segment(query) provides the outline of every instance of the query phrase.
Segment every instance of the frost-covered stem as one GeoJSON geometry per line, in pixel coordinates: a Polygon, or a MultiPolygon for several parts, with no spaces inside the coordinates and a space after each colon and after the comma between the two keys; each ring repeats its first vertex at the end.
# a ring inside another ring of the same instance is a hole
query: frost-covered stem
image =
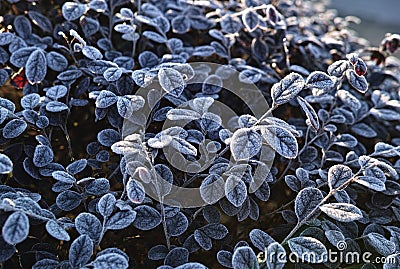
{"type": "Polygon", "coordinates": [[[283,47],[285,54],[286,65],[288,70],[289,70],[291,65],[290,64],[289,53],[288,44],[287,44],[288,42],[286,36],[286,30],[285,32],[285,36],[282,41],[283,43],[283,47]]]}
{"type": "Polygon", "coordinates": [[[289,206],[293,203],[294,203],[295,199],[294,199],[289,202],[270,212],[265,214],[268,216],[269,215],[275,215],[273,214],[277,213],[283,209],[289,206]]]}
{"type": "Polygon", "coordinates": [[[310,217],[316,213],[320,206],[324,204],[329,198],[333,196],[333,195],[336,191],[332,190],[334,191],[330,191],[324,199],[319,203],[317,207],[308,214],[303,220],[299,221],[296,225],[281,243],[282,245],[286,244],[289,239],[296,233],[298,229],[302,227],[309,219],[310,217]]]}
{"type": "Polygon", "coordinates": [[[360,169],[357,173],[352,176],[352,177],[337,188],[330,190],[330,191],[312,211],[303,219],[297,223],[295,227],[292,230],[285,238],[282,242],[281,244],[283,245],[287,243],[287,242],[297,231],[300,228],[316,213],[323,204],[337,192],[342,189],[353,181],[363,170],[364,169],[360,169]]]}
{"type": "Polygon", "coordinates": [[[60,127],[64,134],[65,138],[67,142],[68,148],[68,154],[70,158],[70,160],[73,160],[74,159],[73,154],[71,140],[67,130],[66,124],[62,125],[60,127]]]}
{"type": "Polygon", "coordinates": [[[120,166],[118,165],[114,170],[107,178],[109,180],[114,176],[116,175],[116,172],[117,174],[120,169],[120,166]]]}
{"type": "Polygon", "coordinates": [[[106,215],[103,219],[102,226],[102,230],[101,230],[99,238],[95,248],[96,250],[99,247],[103,237],[104,237],[105,232],[107,231],[106,226],[107,218],[106,215]]]}
{"type": "Polygon", "coordinates": [[[171,247],[170,242],[170,236],[169,238],[166,222],[165,211],[163,201],[163,197],[160,202],[161,211],[161,215],[162,219],[164,233],[166,240],[168,250],[170,250],[171,247]]]}
{"type": "Polygon", "coordinates": [[[275,104],[273,104],[272,107],[267,110],[267,112],[266,112],[252,125],[255,126],[261,123],[262,119],[263,120],[271,114],[273,110],[274,110],[279,106],[275,104]]]}
{"type": "Polygon", "coordinates": [[[121,199],[124,199],[126,195],[127,190],[126,189],[127,178],[126,174],[124,175],[123,176],[123,191],[121,195],[121,199]]]}
{"type": "MultiPolygon", "coordinates": [[[[137,42],[137,40],[133,40],[132,51],[132,59],[135,55],[137,42]]],[[[141,0],[137,0],[137,14],[139,15],[141,12],[141,0]]],[[[132,21],[132,25],[133,23],[135,21],[132,21]]],[[[140,28],[139,29],[140,31],[140,28]]]]}
{"type": "Polygon", "coordinates": [[[113,0],[109,0],[110,4],[109,22],[109,27],[108,38],[110,42],[111,42],[113,26],[114,22],[113,17],[114,9],[114,5],[113,0]]]}

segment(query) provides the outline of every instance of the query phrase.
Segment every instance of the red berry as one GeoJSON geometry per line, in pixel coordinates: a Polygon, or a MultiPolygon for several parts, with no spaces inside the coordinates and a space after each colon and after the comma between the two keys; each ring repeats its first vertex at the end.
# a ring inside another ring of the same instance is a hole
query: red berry
{"type": "Polygon", "coordinates": [[[367,67],[365,63],[362,59],[359,58],[356,62],[354,66],[354,70],[357,75],[360,76],[364,76],[367,71],[367,67]]]}

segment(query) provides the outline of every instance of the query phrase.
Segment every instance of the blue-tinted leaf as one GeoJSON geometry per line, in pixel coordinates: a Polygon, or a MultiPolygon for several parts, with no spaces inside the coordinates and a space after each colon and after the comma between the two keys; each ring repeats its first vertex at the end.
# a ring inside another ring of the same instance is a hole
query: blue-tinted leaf
{"type": "Polygon", "coordinates": [[[51,101],[46,104],[46,110],[50,112],[54,112],[55,113],[64,111],[69,109],[67,105],[61,102],[57,101],[51,101]]]}
{"type": "Polygon", "coordinates": [[[133,69],[135,63],[134,62],[133,58],[125,56],[121,56],[114,59],[113,58],[113,62],[117,64],[120,68],[124,68],[130,70],[128,69],[133,69]]]}
{"type": "Polygon", "coordinates": [[[133,112],[138,110],[143,107],[145,102],[143,98],[143,97],[135,95],[125,95],[127,96],[118,97],[117,105],[118,113],[124,118],[129,118],[132,114],[133,112]]]}
{"type": "Polygon", "coordinates": [[[244,24],[248,31],[250,32],[254,31],[257,27],[259,23],[259,17],[257,13],[255,11],[251,10],[245,10],[247,11],[243,13],[242,18],[244,24]]]}
{"type": "Polygon", "coordinates": [[[337,77],[341,77],[344,73],[349,67],[349,62],[346,60],[340,60],[335,62],[328,67],[327,71],[329,75],[337,77]]]}
{"type": "Polygon", "coordinates": [[[160,43],[166,43],[167,41],[167,39],[161,35],[155,32],[151,31],[145,31],[141,34],[145,37],[155,42],[160,43]]]}
{"type": "Polygon", "coordinates": [[[270,244],[266,250],[267,255],[266,260],[267,265],[269,269],[280,269],[284,268],[286,261],[286,251],[281,244],[280,244],[276,242],[270,244]]]}
{"type": "Polygon", "coordinates": [[[261,79],[263,75],[258,69],[254,68],[250,69],[247,69],[240,72],[239,76],[239,80],[244,83],[256,83],[261,79]]]}
{"type": "Polygon", "coordinates": [[[56,201],[56,203],[59,208],[65,211],[70,211],[78,207],[81,202],[82,198],[82,195],[74,191],[67,190],[62,192],[57,196],[56,201]]]}
{"type": "Polygon", "coordinates": [[[99,31],[100,27],[100,24],[97,19],[96,19],[89,17],[82,16],[79,21],[80,24],[84,33],[85,37],[90,37],[98,31],[99,31]]]}
{"type": "Polygon", "coordinates": [[[200,194],[203,200],[209,204],[214,204],[224,196],[225,190],[224,192],[225,184],[223,178],[218,175],[212,174],[208,176],[202,181],[200,188],[200,194]]]}
{"type": "Polygon", "coordinates": [[[0,262],[4,262],[12,257],[16,250],[15,246],[4,241],[4,240],[1,236],[0,239],[0,262]]]}
{"type": "Polygon", "coordinates": [[[334,165],[329,169],[328,174],[328,183],[331,189],[335,189],[338,188],[348,181],[353,177],[353,173],[351,169],[347,166],[343,165],[334,165]]]}
{"type": "Polygon", "coordinates": [[[32,269],[49,269],[58,268],[60,263],[56,260],[46,258],[36,262],[32,267],[32,269]]]}
{"type": "Polygon", "coordinates": [[[233,254],[232,259],[232,264],[234,269],[258,269],[259,267],[258,260],[254,252],[250,247],[246,246],[242,246],[242,247],[237,248],[233,254]]]}
{"type": "Polygon", "coordinates": [[[99,60],[103,58],[103,56],[100,51],[96,48],[92,46],[84,46],[82,49],[82,51],[83,55],[92,60],[99,60]]]}
{"type": "Polygon", "coordinates": [[[115,143],[115,142],[120,141],[121,138],[119,133],[116,130],[112,129],[104,129],[98,133],[97,138],[99,142],[101,145],[109,147],[115,143]]]}
{"type": "Polygon", "coordinates": [[[109,61],[101,60],[94,60],[96,61],[92,61],[87,64],[88,69],[93,73],[97,75],[103,74],[108,68],[113,67],[119,67],[114,63],[109,61]]]}
{"type": "Polygon", "coordinates": [[[187,263],[177,267],[174,269],[207,269],[207,267],[202,264],[194,262],[195,263],[187,263]]]}
{"type": "Polygon", "coordinates": [[[16,211],[9,216],[5,222],[2,228],[2,235],[4,240],[8,243],[12,245],[17,244],[25,240],[27,237],[29,233],[29,220],[25,213],[18,211],[16,211]]]}
{"type": "Polygon", "coordinates": [[[204,232],[198,229],[194,231],[194,238],[197,243],[205,250],[210,250],[212,247],[212,242],[211,238],[207,236],[204,232]]]}
{"type": "Polygon", "coordinates": [[[176,247],[169,252],[165,258],[164,263],[165,265],[169,265],[175,267],[180,266],[188,262],[189,255],[189,251],[185,248],[181,247],[176,247]]]}
{"type": "Polygon", "coordinates": [[[322,193],[319,189],[310,187],[308,187],[300,191],[296,197],[295,204],[295,212],[299,222],[300,221],[301,221],[309,218],[311,213],[315,211],[324,197],[322,193]]]}
{"type": "MultiPolygon", "coordinates": [[[[124,211],[119,211],[109,217],[105,225],[107,229],[112,230],[120,230],[125,228],[132,224],[137,218],[137,211],[127,210],[122,210],[124,211]]],[[[134,223],[135,227],[138,227],[135,225],[134,223]]],[[[137,209],[136,207],[135,210],[137,209]]]]}
{"type": "Polygon", "coordinates": [[[258,229],[253,229],[249,234],[250,239],[254,246],[257,248],[261,251],[265,251],[266,248],[271,244],[275,242],[275,241],[273,238],[263,231],[258,229]]]}
{"type": "Polygon", "coordinates": [[[230,149],[233,156],[235,160],[247,160],[256,155],[260,151],[262,144],[262,136],[252,129],[248,128],[241,128],[234,133],[231,139],[230,149]]]}
{"type": "Polygon", "coordinates": [[[4,46],[10,44],[13,39],[15,38],[15,35],[12,33],[7,32],[4,32],[0,33],[0,46],[4,46]]]}
{"type": "Polygon", "coordinates": [[[232,263],[232,258],[233,254],[231,252],[223,250],[220,250],[217,254],[217,259],[220,264],[225,267],[229,268],[233,268],[232,263]]]}
{"type": "Polygon", "coordinates": [[[121,77],[122,73],[122,69],[121,69],[117,67],[111,67],[107,69],[106,69],[103,75],[104,77],[107,81],[115,81],[119,79],[121,77]]]}
{"type": "Polygon", "coordinates": [[[27,61],[29,57],[33,52],[37,50],[37,48],[35,47],[24,47],[17,50],[13,53],[12,54],[10,58],[10,62],[15,66],[19,68],[25,66],[27,61]]]}
{"type": "Polygon", "coordinates": [[[291,251],[298,257],[306,262],[315,263],[323,263],[327,261],[327,250],[325,246],[318,240],[314,238],[310,237],[296,237],[288,240],[288,244],[291,251]]]}
{"type": "Polygon", "coordinates": [[[11,112],[12,113],[16,112],[15,111],[15,106],[13,102],[7,99],[0,97],[0,108],[3,108],[11,112]]]}
{"type": "Polygon", "coordinates": [[[87,165],[87,160],[85,159],[80,159],[73,162],[66,167],[66,171],[67,170],[69,174],[74,175],[84,170],[87,165]]]}
{"type": "Polygon", "coordinates": [[[120,33],[127,34],[133,34],[135,31],[135,27],[134,29],[131,25],[123,24],[118,24],[114,26],[114,30],[120,33]]]}
{"type": "Polygon", "coordinates": [[[68,241],[70,240],[70,236],[69,235],[62,226],[55,221],[53,220],[49,220],[46,224],[45,228],[50,235],[59,240],[68,241]]]}
{"type": "Polygon", "coordinates": [[[101,108],[106,108],[112,105],[117,102],[118,98],[113,92],[105,90],[104,90],[100,92],[101,93],[97,96],[96,103],[96,107],[101,108]]]}
{"type": "Polygon", "coordinates": [[[127,193],[128,198],[134,203],[140,204],[144,199],[145,197],[145,193],[143,185],[138,181],[132,178],[130,178],[128,182],[126,187],[127,193]]]}
{"type": "Polygon", "coordinates": [[[7,155],[0,153],[0,174],[7,174],[11,172],[12,172],[13,168],[13,164],[9,157],[7,155]]]}
{"type": "Polygon", "coordinates": [[[370,138],[376,137],[377,136],[377,132],[372,128],[368,125],[364,123],[358,123],[352,126],[351,125],[351,129],[354,133],[363,137],[370,138]]]}
{"type": "Polygon", "coordinates": [[[358,76],[352,69],[349,69],[346,71],[346,75],[347,79],[351,86],[352,86],[357,90],[362,93],[365,93],[368,89],[368,84],[366,78],[363,76],[358,76]]]}
{"type": "Polygon", "coordinates": [[[224,238],[228,233],[228,231],[226,227],[222,224],[216,223],[211,223],[213,224],[209,224],[201,228],[202,233],[203,232],[209,237],[213,239],[220,240],[224,238]]]}
{"type": "MultiPolygon", "coordinates": [[[[0,86],[3,86],[7,81],[9,77],[9,76],[8,72],[4,69],[0,69],[0,86]]],[[[5,62],[6,62],[9,60],[7,59],[5,62]]],[[[1,49],[0,48],[0,52],[1,54],[1,49]]],[[[0,58],[0,62],[1,64],[1,60],[0,58]]],[[[1,55],[0,56],[1,58],[1,55]]]]}
{"type": "Polygon", "coordinates": [[[157,30],[161,33],[165,33],[169,32],[170,28],[170,24],[168,19],[163,16],[158,16],[154,18],[153,17],[152,21],[156,26],[157,30]]]}
{"type": "Polygon", "coordinates": [[[109,152],[105,150],[103,150],[99,151],[96,155],[96,160],[100,162],[105,162],[109,161],[110,157],[110,156],[109,152]]]}
{"type": "Polygon", "coordinates": [[[221,90],[223,83],[222,79],[218,76],[216,75],[212,75],[208,77],[207,77],[202,86],[202,92],[205,94],[212,94],[219,93],[221,90]]]}
{"type": "Polygon", "coordinates": [[[331,77],[325,73],[320,71],[313,71],[307,78],[306,82],[306,86],[309,88],[318,90],[324,93],[330,91],[335,84],[331,77]]]}
{"type": "Polygon", "coordinates": [[[357,111],[361,108],[361,104],[357,97],[356,97],[349,92],[345,90],[338,90],[337,93],[337,95],[342,102],[353,111],[355,112],[357,111]]]}
{"type": "Polygon", "coordinates": [[[153,208],[149,206],[146,205],[142,205],[135,208],[135,212],[137,213],[135,220],[133,224],[135,227],[141,230],[150,230],[154,228],[160,224],[161,222],[161,216],[159,212],[153,208]]]}
{"type": "Polygon", "coordinates": [[[340,244],[345,241],[345,238],[342,232],[337,230],[327,230],[326,232],[325,230],[325,235],[330,243],[335,246],[338,247],[338,246],[341,247],[340,244]]]}
{"type": "Polygon", "coordinates": [[[169,251],[167,247],[163,245],[157,245],[155,246],[154,246],[149,250],[147,254],[149,259],[152,260],[162,260],[165,258],[169,251]]]}
{"type": "Polygon", "coordinates": [[[25,109],[32,109],[36,107],[39,104],[40,100],[40,95],[36,93],[33,93],[26,95],[22,97],[21,102],[21,106],[25,109]]]}
{"type": "Polygon", "coordinates": [[[97,211],[104,217],[109,217],[112,213],[114,209],[115,203],[116,205],[116,200],[115,196],[110,193],[108,193],[101,197],[97,204],[97,211]]]}
{"type": "Polygon", "coordinates": [[[32,27],[30,21],[23,15],[18,15],[20,16],[16,16],[14,20],[14,27],[17,34],[23,38],[25,38],[29,37],[32,33],[32,27]]]}
{"type": "Polygon", "coordinates": [[[54,155],[52,150],[49,146],[43,145],[37,145],[35,148],[33,159],[33,162],[36,167],[43,167],[47,165],[53,161],[54,155]]]}
{"type": "Polygon", "coordinates": [[[13,119],[7,123],[3,129],[3,137],[8,139],[15,138],[22,134],[25,130],[27,127],[27,123],[24,121],[20,119],[13,119]]]}
{"type": "Polygon", "coordinates": [[[269,146],[271,147],[278,153],[284,157],[291,159],[297,157],[298,151],[298,145],[297,141],[292,132],[285,128],[279,126],[273,125],[261,125],[260,128],[262,136],[269,146]]]}
{"type": "Polygon", "coordinates": [[[221,19],[220,24],[223,32],[231,34],[233,34],[237,32],[241,29],[242,25],[239,19],[233,16],[227,15],[226,15],[221,19]]]}
{"type": "Polygon", "coordinates": [[[110,184],[108,179],[106,178],[99,178],[95,179],[91,182],[85,187],[85,192],[90,195],[95,195],[100,196],[98,195],[103,195],[108,192],[109,192],[110,188],[110,184]]]}
{"type": "Polygon", "coordinates": [[[171,25],[174,33],[180,34],[184,34],[190,30],[190,20],[185,16],[180,15],[174,17],[171,22],[171,25]]]}
{"type": "Polygon", "coordinates": [[[66,58],[61,54],[54,51],[52,51],[47,53],[46,54],[46,58],[48,67],[53,70],[56,71],[60,72],[65,70],[68,66],[68,62],[66,58]]]}
{"type": "Polygon", "coordinates": [[[102,231],[102,225],[100,221],[97,217],[92,214],[84,212],[85,213],[80,213],[75,219],[75,227],[79,234],[83,235],[85,234],[89,236],[93,241],[97,241],[102,231]]]}
{"type": "Polygon", "coordinates": [[[330,217],[341,222],[350,222],[352,221],[361,219],[363,216],[361,210],[355,206],[351,204],[345,203],[331,203],[329,204],[325,204],[320,206],[321,211],[322,211],[330,217]]]}
{"type": "Polygon", "coordinates": [[[240,178],[233,175],[230,175],[226,181],[225,186],[225,193],[226,197],[235,207],[239,207],[243,204],[246,199],[247,195],[247,189],[245,184],[240,178]]]}
{"type": "Polygon", "coordinates": [[[86,5],[74,2],[66,2],[62,7],[62,13],[64,18],[69,21],[75,20],[81,17],[86,11],[86,5]]]}
{"type": "Polygon", "coordinates": [[[215,53],[215,50],[213,46],[205,45],[203,46],[196,46],[192,54],[193,56],[197,56],[206,57],[210,56],[215,53]]]}
{"type": "Polygon", "coordinates": [[[68,70],[64,71],[58,75],[57,76],[58,79],[64,81],[69,81],[74,80],[82,76],[83,72],[81,70],[75,69],[77,70],[68,70]]]}
{"type": "Polygon", "coordinates": [[[286,76],[278,83],[274,84],[272,88],[271,89],[271,93],[274,105],[280,105],[288,102],[294,97],[304,88],[305,84],[305,82],[302,76],[296,73],[290,73],[290,74],[286,76]]]}
{"type": "Polygon", "coordinates": [[[166,219],[167,230],[169,235],[174,236],[178,236],[184,233],[188,227],[189,223],[186,217],[183,213],[179,212],[179,213],[172,217],[166,219]]]}
{"type": "Polygon", "coordinates": [[[380,254],[386,257],[387,256],[394,253],[396,250],[396,244],[387,239],[382,235],[378,233],[374,232],[370,233],[368,233],[365,238],[366,241],[380,254]]]}
{"type": "Polygon", "coordinates": [[[122,255],[115,253],[110,253],[102,255],[101,255],[96,258],[93,262],[93,268],[96,269],[111,269],[109,268],[118,269],[127,269],[129,266],[128,260],[122,255]]]}
{"type": "Polygon", "coordinates": [[[53,178],[59,181],[70,184],[75,183],[76,183],[76,179],[68,173],[64,171],[55,171],[51,174],[53,178]]]}
{"type": "Polygon", "coordinates": [[[145,67],[152,67],[158,64],[158,56],[154,53],[150,51],[145,51],[141,53],[140,53],[138,58],[140,66],[144,68],[145,67]]]}
{"type": "Polygon", "coordinates": [[[89,261],[93,251],[93,243],[89,236],[85,235],[81,235],[76,239],[74,240],[70,247],[69,252],[69,261],[70,265],[74,268],[79,268],[85,266],[89,261]]]}
{"type": "Polygon", "coordinates": [[[320,128],[318,116],[314,109],[306,100],[299,96],[298,95],[297,100],[298,102],[305,113],[307,117],[306,123],[308,124],[306,125],[313,127],[314,130],[318,132],[319,126],[320,128]]]}
{"type": "Polygon", "coordinates": [[[386,183],[376,177],[364,176],[359,176],[355,178],[354,181],[355,182],[368,188],[377,191],[383,191],[386,189],[385,184],[386,183]]]}
{"type": "Polygon", "coordinates": [[[38,49],[31,53],[26,63],[25,70],[25,72],[26,76],[30,83],[39,83],[45,78],[47,71],[47,61],[45,55],[42,50],[38,49]]]}
{"type": "Polygon", "coordinates": [[[63,97],[67,94],[68,90],[66,86],[62,85],[56,85],[45,89],[46,93],[46,96],[54,100],[56,100],[63,97]]]}
{"type": "Polygon", "coordinates": [[[374,108],[370,109],[370,114],[377,118],[377,119],[385,121],[390,121],[399,120],[400,118],[400,113],[399,113],[396,111],[389,109],[379,109],[374,108]]]}
{"type": "Polygon", "coordinates": [[[185,84],[183,79],[181,75],[177,70],[170,68],[161,68],[158,72],[158,76],[159,82],[161,86],[164,90],[172,95],[179,97],[183,91],[184,89],[185,84]]]}

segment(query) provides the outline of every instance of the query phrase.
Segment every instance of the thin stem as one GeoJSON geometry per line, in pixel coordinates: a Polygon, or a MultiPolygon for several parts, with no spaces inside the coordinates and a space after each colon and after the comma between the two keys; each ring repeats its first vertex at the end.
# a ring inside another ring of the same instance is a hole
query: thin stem
{"type": "Polygon", "coordinates": [[[341,190],[349,184],[354,181],[354,179],[364,170],[362,169],[361,169],[348,180],[335,189],[331,189],[330,191],[321,201],[309,214],[296,224],[296,225],[281,243],[282,245],[286,244],[289,239],[313,216],[326,201],[334,195],[337,191],[341,190]]]}
{"type": "Polygon", "coordinates": [[[68,148],[68,152],[71,162],[74,159],[73,154],[71,140],[69,135],[67,129],[66,125],[61,125],[60,127],[64,134],[65,138],[67,142],[68,148]]]}

